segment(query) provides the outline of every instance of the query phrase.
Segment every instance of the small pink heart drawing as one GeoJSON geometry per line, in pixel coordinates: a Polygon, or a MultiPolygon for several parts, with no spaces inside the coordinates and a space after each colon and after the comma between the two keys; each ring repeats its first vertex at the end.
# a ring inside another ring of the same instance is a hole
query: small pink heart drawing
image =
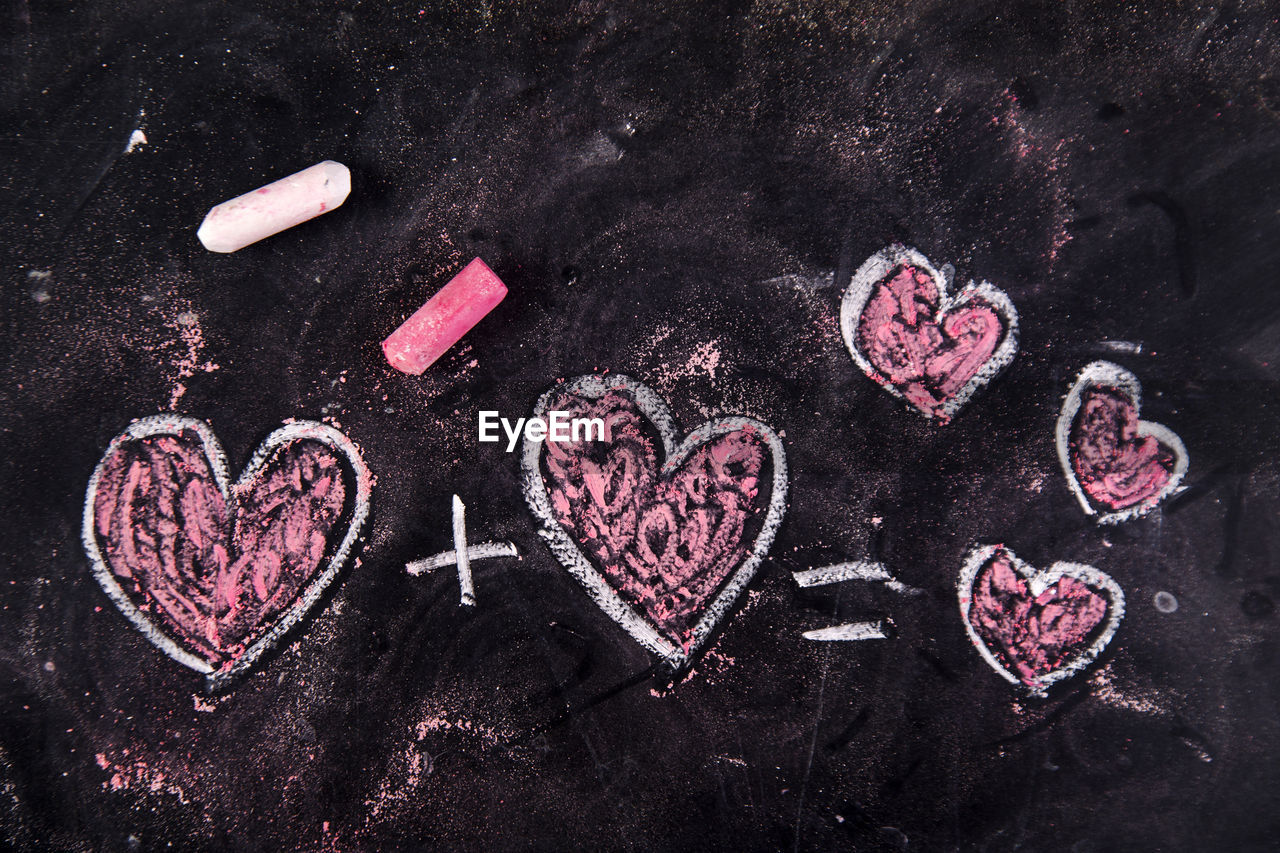
{"type": "Polygon", "coordinates": [[[202,420],[162,414],[138,420],[111,442],[89,481],[83,519],[83,542],[97,581],[129,621],[167,655],[205,676],[209,689],[221,688],[254,663],[310,611],[350,556],[368,514],[372,479],[356,447],[338,430],[317,422],[297,421],[276,430],[260,446],[236,483],[229,482],[225,454],[210,428],[202,420]]]}
{"type": "Polygon", "coordinates": [[[1110,362],[1096,361],[1083,368],[1064,402],[1056,426],[1056,443],[1059,459],[1071,489],[1088,515],[1096,515],[1099,523],[1113,524],[1145,514],[1178,489],[1189,465],[1186,449],[1178,436],[1163,425],[1138,419],[1142,387],[1134,374],[1110,362]]]}
{"type": "Polygon", "coordinates": [[[525,498],[555,556],[585,588],[597,606],[675,671],[689,663],[748,584],[771,545],[783,518],[788,481],[785,455],[779,438],[767,425],[748,417],[724,417],[702,424],[677,444],[677,427],[662,397],[642,384],[623,375],[587,375],[551,389],[538,400],[533,416],[565,411],[569,418],[599,418],[604,424],[604,440],[590,441],[590,432],[573,442],[524,442],[523,457],[525,498]]]}
{"type": "Polygon", "coordinates": [[[989,283],[971,284],[955,294],[950,294],[950,267],[945,275],[916,250],[895,243],[872,256],[855,272],[839,307],[842,335],[853,359],[868,377],[927,417],[946,424],[978,389],[987,384],[1015,357],[1018,343],[1018,314],[1008,295],[989,283]]]}
{"type": "Polygon", "coordinates": [[[1110,642],[1126,610],[1123,591],[1108,575],[1088,565],[1060,562],[1043,571],[1035,570],[1002,545],[975,546],[966,557],[958,582],[960,611],[969,636],[987,663],[1008,681],[1025,686],[1033,695],[1044,695],[1048,687],[1085,669],[1110,642]]]}

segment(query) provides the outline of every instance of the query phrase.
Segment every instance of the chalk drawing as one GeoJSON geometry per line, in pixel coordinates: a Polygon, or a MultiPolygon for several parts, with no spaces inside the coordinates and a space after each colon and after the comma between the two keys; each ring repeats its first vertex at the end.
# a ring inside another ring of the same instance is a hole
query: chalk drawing
{"type": "Polygon", "coordinates": [[[1107,361],[1094,361],[1082,370],[1065,400],[1056,424],[1056,449],[1069,486],[1085,512],[1103,524],[1114,524],[1146,514],[1179,488],[1190,461],[1180,437],[1163,425],[1138,419],[1141,402],[1141,386],[1134,373],[1107,361]]]}
{"type": "MultiPolygon", "coordinates": [[[[913,595],[920,595],[923,591],[894,580],[883,564],[867,561],[851,561],[800,571],[792,572],[793,578],[799,587],[806,588],[829,585],[854,580],[883,583],[887,587],[897,592],[913,595]]],[[[885,639],[889,637],[882,622],[858,622],[802,632],[805,639],[821,641],[852,641],[870,639],[885,639]]]]}
{"type": "Polygon", "coordinates": [[[909,594],[918,594],[923,591],[897,581],[891,576],[883,564],[866,561],[855,561],[842,563],[800,571],[793,572],[793,578],[799,587],[814,587],[838,583],[850,580],[878,581],[894,591],[909,594]]]}
{"type": "Polygon", "coordinates": [[[458,570],[460,591],[460,604],[464,606],[475,606],[474,585],[470,567],[470,560],[467,548],[465,525],[465,506],[455,493],[452,504],[453,514],[453,530],[454,548],[458,570]]]}
{"type": "Polygon", "coordinates": [[[702,424],[677,444],[677,428],[664,400],[653,390],[627,376],[580,376],[548,391],[536,402],[535,417],[553,409],[605,420],[605,441],[558,443],[525,441],[523,448],[524,496],[552,551],[603,611],[673,670],[689,664],[746,586],[771,546],[784,515],[788,482],[785,455],[780,439],[769,426],[748,417],[724,417],[702,424]]]}
{"type": "Polygon", "coordinates": [[[854,274],[841,302],[840,321],[843,338],[854,360],[868,377],[927,417],[947,424],[976,391],[991,381],[1015,356],[1018,343],[1018,313],[1006,293],[987,282],[970,285],[951,295],[951,267],[938,270],[918,251],[895,243],[872,256],[854,274]]]}
{"type": "Polygon", "coordinates": [[[472,545],[467,544],[465,521],[465,505],[455,493],[452,500],[452,526],[455,549],[431,557],[411,562],[406,565],[406,571],[416,577],[427,571],[449,565],[456,565],[458,570],[460,593],[460,606],[476,606],[476,600],[470,563],[474,560],[503,557],[518,557],[519,553],[515,545],[509,542],[489,542],[472,545]]]}
{"type": "MultiPolygon", "coordinates": [[[[500,557],[518,557],[519,553],[515,545],[509,542],[491,542],[467,546],[467,555],[470,561],[500,557]]],[[[406,569],[412,576],[419,576],[428,571],[446,566],[457,565],[458,559],[456,550],[450,550],[406,564],[406,569]]]]}
{"type": "Polygon", "coordinates": [[[311,610],[350,556],[368,515],[373,480],[354,444],[336,429],[317,422],[298,421],[277,429],[261,444],[237,481],[230,483],[225,453],[206,423],[176,414],[141,418],[112,440],[89,481],[83,515],[82,540],[98,582],[127,619],[168,656],[205,676],[208,688],[217,690],[251,667],[311,610]]]}
{"type": "Polygon", "coordinates": [[[804,632],[802,636],[806,639],[817,641],[857,641],[873,639],[886,639],[890,636],[886,631],[884,623],[879,621],[868,621],[864,622],[850,623],[819,629],[804,632]]]}
{"type": "Polygon", "coordinates": [[[1022,685],[1034,695],[1043,695],[1050,686],[1083,670],[1100,654],[1113,637],[1126,609],[1122,589],[1107,575],[1093,567],[1074,563],[1058,562],[1039,572],[1001,545],[976,546],[967,554],[958,581],[960,611],[969,636],[986,662],[1009,682],[1022,685]]]}
{"type": "Polygon", "coordinates": [[[793,572],[793,578],[800,587],[812,587],[832,584],[850,580],[883,581],[891,580],[891,576],[882,563],[863,561],[841,563],[802,571],[793,572]]]}

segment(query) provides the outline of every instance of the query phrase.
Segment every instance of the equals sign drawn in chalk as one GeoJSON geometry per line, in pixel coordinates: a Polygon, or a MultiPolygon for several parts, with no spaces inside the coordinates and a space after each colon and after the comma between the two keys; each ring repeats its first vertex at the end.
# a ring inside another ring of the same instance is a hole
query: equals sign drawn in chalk
{"type": "MultiPolygon", "coordinates": [[[[869,561],[852,561],[792,573],[797,585],[803,588],[829,585],[854,580],[880,582],[894,591],[911,595],[922,594],[922,590],[903,584],[892,577],[883,564],[869,561]]],[[[803,632],[804,639],[818,641],[855,641],[890,638],[891,623],[887,620],[849,623],[803,632]]]]}
{"type": "Polygon", "coordinates": [[[502,301],[508,292],[506,286],[480,258],[475,258],[438,292],[383,341],[382,347],[387,360],[392,367],[407,374],[420,375],[456,343],[502,301]]]}

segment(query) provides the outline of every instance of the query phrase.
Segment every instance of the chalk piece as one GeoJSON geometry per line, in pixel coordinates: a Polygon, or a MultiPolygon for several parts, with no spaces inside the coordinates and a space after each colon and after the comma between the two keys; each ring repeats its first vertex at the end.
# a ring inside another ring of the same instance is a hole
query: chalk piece
{"type": "Polygon", "coordinates": [[[396,370],[415,375],[422,373],[500,303],[507,293],[506,285],[477,257],[387,338],[382,345],[387,360],[396,370]]]}
{"type": "Polygon", "coordinates": [[[347,167],[335,161],[324,161],[306,169],[213,207],[206,216],[196,235],[205,248],[213,252],[230,253],[339,207],[349,195],[351,187],[350,173],[347,167]]]}

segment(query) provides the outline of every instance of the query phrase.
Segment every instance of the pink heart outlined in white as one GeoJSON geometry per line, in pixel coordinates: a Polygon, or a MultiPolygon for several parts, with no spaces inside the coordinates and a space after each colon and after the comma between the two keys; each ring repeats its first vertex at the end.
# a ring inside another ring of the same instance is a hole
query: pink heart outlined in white
{"type": "Polygon", "coordinates": [[[225,453],[211,429],[202,421],[178,415],[158,415],[137,420],[112,440],[88,483],[82,526],[82,541],[96,580],[121,612],[151,643],[177,662],[204,675],[209,690],[221,689],[251,667],[312,609],[349,558],[368,516],[373,479],[355,445],[335,428],[314,421],[294,421],[274,431],[261,443],[234,486],[229,479],[225,453]],[[270,624],[262,625],[246,646],[219,667],[185,646],[183,642],[147,615],[130,594],[124,590],[99,545],[95,514],[100,481],[107,463],[126,444],[164,436],[179,437],[190,432],[198,438],[202,455],[226,506],[233,507],[235,488],[249,482],[273,457],[276,451],[296,441],[313,441],[328,448],[347,464],[355,485],[341,542],[328,548],[327,558],[284,610],[270,624]]]}
{"type": "Polygon", "coordinates": [[[1110,576],[1091,566],[1076,563],[1056,562],[1047,569],[1037,570],[1002,545],[975,545],[966,556],[958,578],[959,609],[969,637],[987,664],[1009,682],[1026,688],[1032,695],[1044,696],[1049,687],[1080,672],[1096,659],[1111,641],[1125,613],[1125,599],[1122,589],[1110,576]],[[993,651],[974,624],[970,614],[974,603],[974,584],[980,572],[998,556],[1004,556],[1025,584],[1033,602],[1039,601],[1046,592],[1056,587],[1064,578],[1075,581],[1106,600],[1105,618],[1090,629],[1093,639],[1066,658],[1057,666],[1033,675],[1021,677],[1009,669],[993,651]]]}
{"type": "Polygon", "coordinates": [[[664,458],[660,475],[666,477],[677,471],[696,449],[720,436],[747,429],[758,435],[770,452],[772,472],[769,498],[761,528],[742,561],[701,610],[688,643],[681,643],[631,604],[583,552],[580,546],[556,519],[541,468],[544,442],[525,440],[522,455],[525,500],[541,528],[540,532],[561,564],[582,584],[596,605],[644,647],[660,657],[671,670],[681,670],[690,663],[746,587],[771,546],[784,515],[788,482],[786,460],[781,441],[769,426],[747,417],[726,417],[710,421],[692,430],[677,444],[678,430],[663,397],[643,384],[624,375],[612,374],[606,376],[584,375],[544,392],[534,407],[534,417],[544,417],[553,395],[574,394],[595,400],[614,390],[627,395],[659,433],[664,458]]]}
{"type": "Polygon", "coordinates": [[[948,423],[976,392],[993,380],[1015,357],[1018,346],[1018,312],[1005,292],[985,281],[980,284],[971,283],[953,295],[950,268],[940,272],[920,251],[895,243],[871,256],[854,274],[843,296],[839,312],[842,335],[847,348],[855,362],[869,378],[926,418],[948,423]],[[943,401],[931,409],[912,399],[875,365],[859,341],[859,325],[871,299],[879,287],[895,269],[905,266],[924,271],[932,281],[938,292],[936,324],[941,324],[955,312],[971,305],[985,304],[997,315],[1003,325],[1003,336],[983,364],[943,401]]]}
{"type": "Polygon", "coordinates": [[[1178,435],[1162,424],[1144,420],[1137,421],[1137,437],[1152,437],[1174,454],[1174,466],[1163,488],[1131,506],[1108,512],[1099,509],[1090,498],[1077,477],[1071,457],[1071,431],[1085,395],[1095,387],[1112,388],[1127,396],[1136,415],[1141,413],[1141,384],[1133,373],[1118,365],[1105,361],[1094,361],[1081,370],[1065,399],[1055,426],[1055,444],[1058,457],[1069,486],[1086,514],[1096,516],[1098,524],[1115,524],[1145,515],[1170,495],[1178,492],[1190,463],[1186,448],[1178,435]]]}

